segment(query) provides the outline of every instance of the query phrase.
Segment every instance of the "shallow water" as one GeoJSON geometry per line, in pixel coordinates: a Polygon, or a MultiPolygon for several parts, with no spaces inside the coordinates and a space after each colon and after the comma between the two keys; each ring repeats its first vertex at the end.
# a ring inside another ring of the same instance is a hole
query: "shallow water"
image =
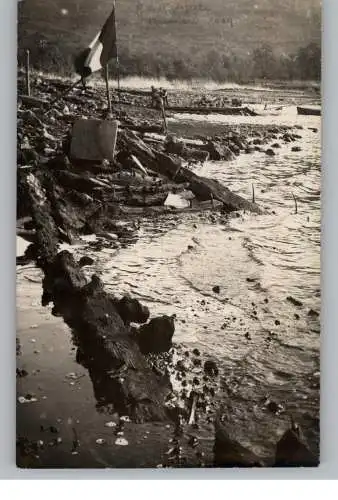
{"type": "MultiPolygon", "coordinates": [[[[238,398],[256,404],[267,394],[283,405],[286,415],[292,414],[300,418],[316,419],[318,415],[318,384],[312,380],[319,368],[319,318],[308,314],[311,309],[319,313],[320,301],[320,119],[316,117],[298,117],[297,122],[304,129],[296,131],[303,137],[298,143],[303,151],[291,152],[292,144],[282,145],[273,158],[263,154],[243,155],[231,162],[210,162],[195,170],[201,175],[217,178],[234,191],[250,199],[254,184],[256,202],[269,211],[269,215],[243,215],[230,221],[230,225],[189,222],[181,222],[161,235],[153,223],[141,230],[139,240],[135,246],[120,251],[118,255],[99,264],[103,280],[113,291],[128,292],[148,303],[153,314],[177,314],[175,341],[200,347],[204,354],[222,361],[225,379],[232,387],[236,380],[238,398]],[[295,305],[287,297],[297,299],[302,305],[295,305]],[[213,293],[214,285],[220,286],[220,293],[213,293]],[[298,202],[296,215],[294,196],[298,202]],[[316,127],[318,131],[314,132],[307,127],[316,127]],[[250,336],[250,341],[244,336],[247,331],[250,336]]],[[[290,117],[282,124],[291,124],[290,117]]],[[[243,407],[243,415],[250,412],[243,407]]],[[[263,121],[260,116],[255,123],[263,121]]]]}
{"type": "MultiPolygon", "coordinates": [[[[301,125],[301,152],[291,152],[292,143],[282,146],[273,158],[261,153],[242,155],[233,161],[208,163],[195,171],[202,175],[217,178],[235,192],[251,199],[254,184],[256,202],[267,209],[267,215],[244,214],[221,222],[212,215],[162,218],[142,221],[137,244],[117,251],[105,250],[93,253],[96,263],[86,272],[99,274],[108,288],[118,295],[127,292],[149,305],[153,317],[159,314],[176,314],[175,342],[199,347],[204,357],[213,357],[219,362],[221,376],[220,402],[226,406],[238,435],[256,451],[264,455],[270,454],[278,435],[284,430],[291,414],[302,424],[314,450],[318,449],[319,387],[319,317],[308,314],[311,309],[320,311],[320,117],[297,117],[290,108],[283,117],[209,117],[207,121],[216,125],[234,123],[264,124],[268,123],[301,125]],[[277,416],[268,411],[264,403],[266,395],[282,406],[281,414],[277,416]],[[289,295],[302,303],[298,306],[288,300],[289,295]],[[215,285],[219,286],[219,294],[212,291],[215,285]],[[319,130],[315,133],[307,127],[315,127],[319,130]],[[294,196],[298,202],[296,215],[294,196]]],[[[35,315],[30,311],[29,288],[25,291],[25,275],[33,279],[37,271],[20,269],[18,279],[21,296],[19,310],[26,318],[18,329],[23,348],[23,359],[29,369],[41,369],[44,390],[51,393],[47,400],[39,401],[39,411],[55,418],[55,409],[59,408],[64,422],[67,414],[80,414],[82,433],[87,436],[88,463],[120,466],[124,463],[134,467],[142,455],[143,443],[135,453],[124,451],[121,459],[109,457],[95,443],[94,436],[104,433],[104,418],[97,414],[89,378],[84,370],[76,365],[67,330],[46,310],[35,315]],[[63,382],[66,372],[80,372],[83,376],[73,401],[67,392],[76,390],[63,382]],[[35,353],[29,337],[33,335],[44,351],[52,345],[54,353],[44,356],[35,353]],[[38,330],[30,330],[26,320],[28,312],[39,326],[38,330]],[[45,339],[41,321],[45,325],[49,322],[45,339]],[[58,337],[52,335],[53,327],[58,337]]],[[[23,378],[18,387],[23,391],[32,383],[23,378]]],[[[151,464],[151,447],[143,465],[151,464]]],[[[162,434],[159,428],[155,433],[159,442],[162,434]]],[[[210,432],[204,429],[202,433],[206,440],[210,432]]],[[[139,438],[138,433],[133,442],[136,449],[139,438]]],[[[155,452],[154,461],[160,460],[160,453],[155,452]]],[[[34,403],[24,408],[28,412],[34,403]]]]}

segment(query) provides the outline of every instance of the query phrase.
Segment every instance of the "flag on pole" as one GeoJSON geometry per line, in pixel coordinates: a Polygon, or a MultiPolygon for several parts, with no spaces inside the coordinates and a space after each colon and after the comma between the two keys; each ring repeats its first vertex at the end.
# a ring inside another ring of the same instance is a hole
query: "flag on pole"
{"type": "Polygon", "coordinates": [[[116,32],[115,9],[115,3],[111,13],[100,32],[97,34],[88,47],[79,54],[75,61],[75,68],[77,73],[82,77],[87,77],[93,73],[105,67],[110,60],[117,56],[116,32]]]}

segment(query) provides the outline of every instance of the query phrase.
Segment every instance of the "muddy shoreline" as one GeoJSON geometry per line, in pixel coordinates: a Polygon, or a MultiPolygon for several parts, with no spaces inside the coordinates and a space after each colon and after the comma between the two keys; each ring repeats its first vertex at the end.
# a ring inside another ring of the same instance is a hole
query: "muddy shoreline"
{"type": "MultiPolygon", "coordinates": [[[[24,286],[26,278],[18,279],[19,296],[18,303],[19,318],[18,337],[22,347],[22,354],[18,358],[18,395],[29,400],[18,404],[18,466],[27,467],[206,467],[215,465],[214,449],[215,439],[214,421],[220,414],[231,439],[263,454],[257,462],[239,453],[223,463],[251,466],[259,463],[272,466],[275,462],[275,449],[278,439],[290,425],[290,414],[271,400],[261,401],[267,416],[263,427],[268,436],[265,450],[255,447],[252,435],[255,430],[243,435],[242,417],[234,411],[235,398],[231,386],[224,386],[224,368],[219,360],[205,356],[196,348],[175,342],[169,353],[147,358],[147,363],[158,373],[169,372],[170,378],[179,387],[173,386],[175,415],[162,423],[138,423],[128,422],[129,415],[120,415],[103,400],[95,402],[90,379],[85,368],[76,363],[75,348],[71,343],[71,336],[61,319],[52,318],[49,308],[43,309],[37,305],[41,291],[40,284],[30,282],[24,286]],[[60,388],[54,391],[57,401],[47,393],[53,371],[46,366],[39,372],[32,366],[53,346],[53,365],[60,353],[57,337],[62,334],[65,355],[74,368],[62,382],[71,393],[66,396],[60,388]],[[194,392],[198,393],[197,420],[190,424],[194,392]],[[205,361],[216,361],[216,371],[205,369],[205,361]],[[33,312],[28,306],[32,293],[36,299],[33,312]],[[43,334],[55,329],[55,340],[43,334]],[[60,404],[61,416],[55,417],[55,410],[60,404]],[[89,413],[95,424],[89,422],[85,412],[89,413]],[[77,388],[76,398],[72,401],[73,393],[77,388]],[[279,421],[271,425],[271,417],[279,421]],[[43,318],[42,324],[33,316],[43,318]],[[20,370],[28,371],[26,377],[20,370]],[[78,414],[78,419],[69,413],[78,414]],[[86,394],[84,401],[80,394],[86,394]]],[[[173,185],[167,184],[161,197],[156,183],[138,200],[137,191],[125,193],[112,204],[106,202],[107,193],[94,194],[95,187],[87,179],[80,190],[93,199],[89,202],[69,200],[62,217],[58,216],[58,243],[74,244],[76,259],[109,248],[114,260],[114,252],[133,247],[138,239],[138,233],[143,224],[159,217],[164,217],[164,232],[178,225],[180,221],[198,224],[203,220],[210,224],[223,225],[225,230],[229,230],[229,219],[238,217],[240,206],[230,207],[207,194],[182,210],[162,206],[173,185]],[[101,212],[87,228],[88,217],[93,215],[91,203],[98,200],[101,212]],[[95,232],[97,236],[93,242],[81,242],[81,234],[95,232]],[[75,213],[81,205],[90,211],[80,219],[75,213]],[[74,217],[69,217],[69,205],[74,212],[74,217]],[[102,207],[109,207],[108,211],[102,211],[102,207]]],[[[33,129],[29,121],[40,115],[36,110],[33,115],[23,108],[21,115],[20,143],[25,135],[34,147],[25,149],[39,154],[19,157],[19,188],[23,187],[24,199],[27,175],[25,167],[42,182],[43,189],[51,189],[57,206],[63,195],[62,186],[67,186],[70,178],[54,172],[67,169],[71,171],[69,164],[64,164],[64,158],[53,164],[55,171],[50,175],[53,159],[62,153],[69,126],[76,117],[79,108],[90,116],[101,114],[94,90],[84,106],[85,96],[70,96],[67,105],[64,101],[57,117],[48,124],[48,130],[58,131],[54,146],[36,145],[33,129]],[[56,180],[62,191],[54,193],[56,180]]],[[[298,143],[299,131],[286,126],[248,127],[242,129],[227,127],[211,137],[187,130],[179,132],[188,140],[197,136],[206,145],[211,138],[224,160],[226,154],[236,155],[270,151],[267,155],[275,155],[273,145],[282,141],[298,143]]],[[[129,103],[124,110],[121,104],[118,113],[122,125],[139,130],[161,128],[161,122],[157,111],[133,107],[129,103]]],[[[313,453],[317,453],[318,438],[317,423],[311,420],[307,423],[301,422],[313,453]]],[[[106,165],[89,166],[90,179],[107,180],[106,165]]],[[[199,163],[190,144],[181,158],[185,161],[199,163]]],[[[154,144],[153,138],[143,135],[143,140],[161,154],[164,143],[154,144]]],[[[26,203],[19,204],[20,219],[32,215],[26,203]]],[[[37,230],[30,220],[19,227],[26,231],[37,230]]],[[[31,270],[27,279],[39,281],[38,271],[31,270]]],[[[51,82],[47,82],[42,92],[54,87],[51,82]]],[[[179,193],[182,188],[180,179],[175,179],[179,193]]],[[[82,174],[73,170],[77,183],[82,174]]],[[[84,276],[91,276],[90,262],[84,276]]],[[[21,275],[24,270],[26,264],[17,268],[21,275]]],[[[113,182],[123,181],[116,174],[113,182]]],[[[128,174],[127,182],[135,182],[128,174]]],[[[136,176],[136,183],[143,180],[136,176]]],[[[54,142],[47,136],[46,141],[54,142]]]]}

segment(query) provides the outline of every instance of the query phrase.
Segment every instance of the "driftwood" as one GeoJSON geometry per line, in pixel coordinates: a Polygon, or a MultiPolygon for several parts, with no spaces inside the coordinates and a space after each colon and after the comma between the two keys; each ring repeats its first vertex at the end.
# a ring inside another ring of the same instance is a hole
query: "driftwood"
{"type": "Polygon", "coordinates": [[[187,168],[183,167],[180,159],[154,150],[145,144],[137,135],[123,131],[120,135],[120,140],[124,148],[128,150],[138,158],[146,168],[165,176],[172,180],[174,177],[176,182],[189,182],[190,189],[199,200],[209,200],[212,198],[223,203],[224,207],[227,211],[244,210],[260,213],[258,205],[254,204],[235,194],[216,180],[200,177],[187,168]]]}
{"type": "Polygon", "coordinates": [[[36,97],[25,95],[19,95],[19,99],[23,104],[34,107],[41,107],[46,106],[48,105],[48,101],[36,97]]]}

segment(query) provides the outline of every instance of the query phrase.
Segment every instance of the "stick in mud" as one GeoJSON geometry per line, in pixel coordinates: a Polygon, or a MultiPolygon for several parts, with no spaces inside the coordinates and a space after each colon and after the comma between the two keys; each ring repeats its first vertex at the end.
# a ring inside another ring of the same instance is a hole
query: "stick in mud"
{"type": "Polygon", "coordinates": [[[192,392],[191,399],[191,406],[189,418],[188,420],[188,424],[191,425],[194,423],[195,419],[195,413],[198,399],[198,395],[196,392],[192,392]]]}
{"type": "Polygon", "coordinates": [[[163,120],[164,128],[164,132],[167,133],[168,129],[167,124],[165,110],[165,106],[162,98],[161,100],[161,111],[163,120]]]}
{"type": "Polygon", "coordinates": [[[292,193],[293,198],[295,203],[295,214],[299,213],[298,212],[297,200],[294,194],[292,193]]]}
{"type": "Polygon", "coordinates": [[[252,183],[252,203],[255,203],[255,195],[254,186],[252,183]]]}
{"type": "Polygon", "coordinates": [[[30,52],[28,48],[26,51],[25,67],[26,91],[27,96],[30,96],[31,94],[30,79],[30,52]]]}
{"type": "Polygon", "coordinates": [[[106,91],[108,110],[109,114],[111,114],[112,110],[111,104],[111,100],[109,88],[109,74],[108,63],[105,67],[105,77],[106,91]]]}

